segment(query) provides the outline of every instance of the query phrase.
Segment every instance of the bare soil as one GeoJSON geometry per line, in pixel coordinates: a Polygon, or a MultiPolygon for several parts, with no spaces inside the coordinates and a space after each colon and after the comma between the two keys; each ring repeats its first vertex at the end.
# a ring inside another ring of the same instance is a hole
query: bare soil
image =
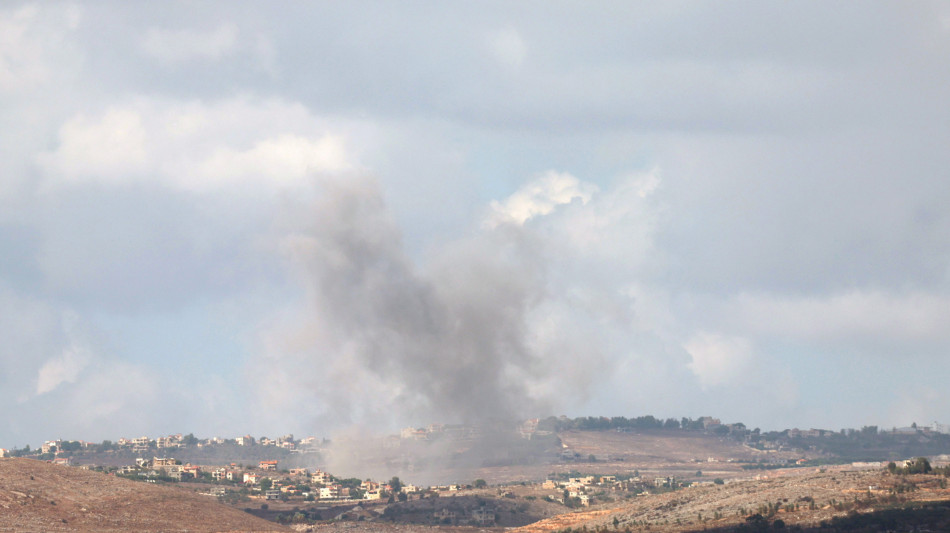
{"type": "Polygon", "coordinates": [[[822,472],[811,469],[795,469],[771,471],[751,479],[733,481],[722,485],[702,485],[664,494],[641,496],[620,504],[608,504],[543,520],[518,529],[517,533],[549,533],[569,528],[575,529],[585,527],[589,532],[601,529],[616,530],[682,532],[731,527],[746,523],[748,516],[760,511],[770,520],[781,519],[786,525],[815,526],[836,517],[844,517],[851,513],[864,513],[912,502],[950,501],[950,489],[941,488],[938,476],[896,476],[877,471],[850,471],[845,468],[835,468],[822,472]],[[781,504],[781,508],[769,517],[765,508],[770,504],[781,504]]]}
{"type": "Polygon", "coordinates": [[[0,458],[0,531],[39,532],[94,531],[100,532],[153,531],[173,532],[290,531],[280,525],[257,518],[217,502],[215,498],[168,486],[141,483],[78,468],[53,465],[45,462],[18,458],[0,458]]]}

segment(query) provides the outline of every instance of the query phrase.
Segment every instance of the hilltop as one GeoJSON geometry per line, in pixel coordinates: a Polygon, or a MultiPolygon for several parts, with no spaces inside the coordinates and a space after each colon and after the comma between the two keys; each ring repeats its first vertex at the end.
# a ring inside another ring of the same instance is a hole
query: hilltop
{"type": "Polygon", "coordinates": [[[89,531],[107,532],[144,531],[188,531],[192,532],[251,531],[287,531],[279,525],[252,516],[219,503],[213,498],[173,487],[139,483],[92,471],[55,465],[40,461],[16,458],[0,458],[0,531],[40,531],[44,532],[89,531]]]}

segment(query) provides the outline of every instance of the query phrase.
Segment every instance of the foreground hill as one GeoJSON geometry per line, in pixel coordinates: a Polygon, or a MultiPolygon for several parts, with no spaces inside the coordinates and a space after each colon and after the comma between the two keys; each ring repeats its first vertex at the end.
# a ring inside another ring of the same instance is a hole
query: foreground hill
{"type": "Polygon", "coordinates": [[[28,459],[0,458],[0,531],[40,531],[45,532],[68,531],[145,531],[180,531],[203,532],[242,531],[286,531],[282,527],[218,503],[215,499],[176,488],[139,483],[92,471],[60,466],[28,459]]]}
{"type": "Polygon", "coordinates": [[[766,529],[769,524],[780,520],[783,525],[796,525],[803,528],[816,527],[825,522],[852,520],[876,511],[913,508],[925,505],[938,506],[937,524],[950,525],[950,491],[944,477],[929,475],[891,475],[877,471],[848,471],[844,469],[831,469],[820,472],[813,470],[795,469],[784,471],[775,471],[755,479],[735,481],[721,485],[703,485],[664,494],[641,496],[630,501],[557,516],[517,529],[518,533],[548,533],[571,529],[575,531],[615,530],[684,532],[705,530],[766,529]]]}

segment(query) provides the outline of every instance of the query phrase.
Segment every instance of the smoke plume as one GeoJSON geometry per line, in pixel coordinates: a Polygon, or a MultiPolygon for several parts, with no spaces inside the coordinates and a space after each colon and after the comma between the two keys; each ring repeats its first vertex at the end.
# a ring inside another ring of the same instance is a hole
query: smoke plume
{"type": "Polygon", "coordinates": [[[425,269],[416,267],[405,252],[400,235],[376,186],[370,182],[327,183],[323,196],[312,209],[310,231],[288,238],[286,245],[300,271],[314,315],[314,370],[344,369],[343,382],[325,383],[324,400],[339,413],[349,411],[352,418],[377,409],[357,405],[346,408],[333,398],[348,397],[347,403],[376,402],[389,419],[420,423],[434,420],[475,425],[509,423],[537,410],[539,400],[529,393],[530,381],[540,375],[542,367],[527,338],[527,315],[544,294],[544,277],[531,242],[516,226],[501,228],[450,246],[425,269]],[[375,390],[353,390],[351,386],[372,385],[375,390]]]}

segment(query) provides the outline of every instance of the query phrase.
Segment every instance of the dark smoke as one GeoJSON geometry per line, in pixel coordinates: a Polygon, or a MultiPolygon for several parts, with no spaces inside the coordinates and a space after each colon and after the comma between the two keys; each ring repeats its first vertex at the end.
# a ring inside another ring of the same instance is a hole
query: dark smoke
{"type": "Polygon", "coordinates": [[[451,247],[427,272],[415,267],[403,249],[401,237],[377,188],[371,183],[328,184],[326,193],[314,208],[312,232],[294,240],[293,253],[303,269],[308,292],[328,341],[336,346],[319,346],[321,353],[344,353],[359,360],[360,368],[401,389],[396,397],[384,399],[397,408],[412,407],[415,416],[399,415],[402,419],[434,417],[443,421],[472,424],[514,420],[537,411],[538,406],[528,393],[525,377],[538,375],[541,364],[526,342],[526,316],[544,293],[543,272],[518,228],[505,228],[451,247]]]}
{"type": "MultiPolygon", "coordinates": [[[[415,265],[404,250],[401,235],[388,212],[378,188],[371,182],[328,183],[324,193],[311,212],[310,231],[291,240],[290,250],[302,274],[315,315],[313,328],[319,331],[311,360],[314,374],[328,368],[331,359],[346,358],[350,374],[322,387],[322,396],[334,416],[347,416],[351,423],[374,428],[434,422],[462,424],[478,428],[479,442],[471,446],[496,450],[512,440],[517,422],[546,408],[544,399],[531,395],[530,384],[544,377],[542,355],[532,348],[528,324],[529,313],[545,297],[545,277],[536,243],[517,225],[479,231],[470,238],[447,248],[424,269],[415,265]],[[354,390],[368,383],[377,384],[369,390],[354,390]]],[[[366,463],[353,456],[353,439],[345,446],[334,449],[331,466],[343,468],[366,463]]],[[[406,461],[434,465],[433,459],[406,461]]],[[[431,448],[449,454],[449,446],[431,448]]]]}

